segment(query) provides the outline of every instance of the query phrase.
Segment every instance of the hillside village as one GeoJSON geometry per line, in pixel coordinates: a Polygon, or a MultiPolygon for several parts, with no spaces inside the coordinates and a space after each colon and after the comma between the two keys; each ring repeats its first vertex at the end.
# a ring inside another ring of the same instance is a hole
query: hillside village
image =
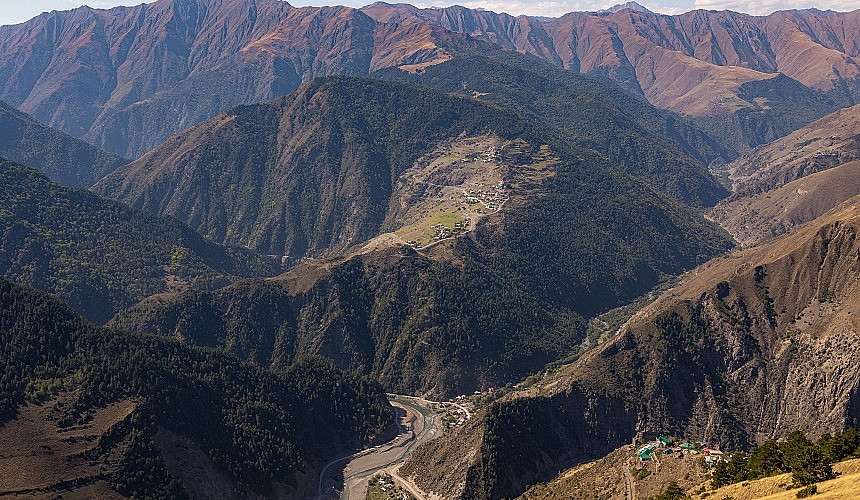
{"type": "MultiPolygon", "coordinates": [[[[462,216],[462,220],[454,222],[450,227],[450,220],[430,225],[430,229],[435,231],[431,244],[442,240],[474,230],[476,219],[483,215],[498,211],[509,198],[509,191],[505,188],[504,181],[500,181],[494,189],[479,182],[476,189],[462,190],[460,205],[457,210],[470,214],[462,216]]],[[[406,243],[414,247],[419,247],[419,241],[411,240],[406,243]]]]}
{"type": "Polygon", "coordinates": [[[629,454],[625,462],[626,472],[626,480],[630,489],[634,488],[631,482],[641,480],[653,474],[664,479],[673,477],[675,481],[690,480],[690,470],[698,470],[700,475],[708,476],[718,463],[726,461],[729,457],[718,449],[709,447],[706,443],[690,440],[684,440],[673,437],[661,436],[642,445],[634,453],[629,454]],[[684,477],[676,476],[683,472],[684,477]]]}
{"type": "Polygon", "coordinates": [[[385,472],[372,477],[369,482],[365,500],[414,500],[415,497],[403,488],[396,485],[391,475],[385,472]]]}
{"type": "Polygon", "coordinates": [[[680,441],[675,438],[668,438],[660,435],[655,441],[648,442],[636,450],[636,456],[640,464],[653,461],[659,462],[660,459],[673,458],[679,460],[687,459],[696,460],[701,458],[706,466],[711,467],[715,467],[717,463],[725,460],[723,452],[717,449],[708,447],[704,442],[680,441]]]}
{"type": "Polygon", "coordinates": [[[414,167],[403,175],[397,188],[404,213],[400,213],[400,220],[405,222],[394,232],[409,245],[419,249],[474,230],[479,219],[500,210],[511,197],[511,190],[503,178],[506,167],[502,160],[502,141],[496,137],[485,136],[459,140],[441,147],[431,155],[418,161],[414,167]]]}

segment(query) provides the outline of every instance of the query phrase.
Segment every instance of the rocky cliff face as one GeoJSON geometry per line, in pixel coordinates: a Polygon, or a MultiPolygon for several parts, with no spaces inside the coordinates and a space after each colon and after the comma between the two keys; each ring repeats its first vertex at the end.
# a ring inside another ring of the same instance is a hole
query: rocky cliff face
{"type": "Polygon", "coordinates": [[[450,437],[422,447],[410,458],[407,469],[424,488],[444,494],[457,484],[452,497],[495,498],[518,495],[526,485],[546,478],[569,463],[597,457],[633,437],[667,433],[693,437],[728,448],[740,448],[799,429],[815,435],[841,428],[860,417],[860,376],[854,368],[858,362],[858,286],[860,275],[860,200],[853,198],[845,206],[788,235],[767,244],[716,259],[692,272],[687,280],[635,315],[614,339],[535,388],[491,406],[475,424],[450,437]],[[458,449],[469,442],[469,450],[458,449]]]}

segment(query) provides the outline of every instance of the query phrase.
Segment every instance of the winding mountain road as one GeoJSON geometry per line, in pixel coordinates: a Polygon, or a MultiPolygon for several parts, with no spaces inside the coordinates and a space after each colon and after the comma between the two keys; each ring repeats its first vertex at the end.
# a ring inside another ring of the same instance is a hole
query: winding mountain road
{"type": "MultiPolygon", "coordinates": [[[[365,481],[375,473],[403,462],[418,445],[439,435],[439,419],[430,408],[431,401],[409,396],[389,394],[389,399],[392,404],[401,408],[406,412],[401,421],[401,432],[395,439],[383,444],[335,459],[325,465],[319,475],[317,500],[336,498],[332,496],[342,487],[341,500],[349,500],[351,490],[357,493],[365,481]],[[326,484],[334,479],[327,476],[332,466],[348,462],[343,467],[344,479],[341,485],[326,484]]],[[[423,497],[407,480],[397,475],[395,471],[390,471],[412,494],[419,498],[423,497]]]]}

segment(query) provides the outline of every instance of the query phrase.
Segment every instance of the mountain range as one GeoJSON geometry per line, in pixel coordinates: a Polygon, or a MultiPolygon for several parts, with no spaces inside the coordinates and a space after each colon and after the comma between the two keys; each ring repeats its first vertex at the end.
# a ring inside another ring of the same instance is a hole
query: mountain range
{"type": "MultiPolygon", "coordinates": [[[[275,207],[270,222],[248,219],[230,226],[258,231],[266,240],[237,240],[271,254],[283,248],[292,253],[327,250],[328,258],[302,262],[279,278],[238,284],[209,294],[186,293],[147,300],[116,317],[113,324],[135,331],[175,336],[207,345],[229,346],[236,353],[264,365],[280,365],[309,352],[334,358],[343,367],[374,374],[395,389],[446,395],[500,382],[508,372],[525,374],[570,351],[584,337],[584,319],[628,301],[670,276],[730,247],[728,236],[694,209],[615,168],[611,160],[568,141],[553,128],[528,121],[493,104],[407,84],[340,77],[313,82],[288,99],[236,110],[167,143],[163,160],[147,155],[96,185],[97,191],[146,187],[137,201],[159,200],[159,186],[183,187],[173,179],[187,179],[192,193],[218,194],[217,186],[230,186],[246,176],[265,197],[260,201],[229,194],[211,206],[222,210],[230,200],[248,202],[247,207],[275,207]],[[436,240],[423,229],[445,219],[454,230],[469,217],[469,227],[459,237],[436,240]],[[262,151],[290,153],[290,161],[258,161],[253,156],[262,151]],[[469,198],[491,187],[501,208],[469,198]],[[196,179],[211,179],[210,169],[232,177],[201,188],[196,179]],[[232,171],[199,155],[199,150],[243,169],[232,171]],[[173,165],[169,159],[178,159],[173,172],[157,168],[173,165]],[[294,237],[268,245],[279,235],[294,237]],[[199,135],[213,141],[198,145],[199,135]]],[[[639,132],[629,124],[618,129],[634,139],[639,132]]],[[[168,192],[167,200],[187,198],[185,190],[168,192]]]]}
{"type": "Polygon", "coordinates": [[[414,72],[457,55],[461,46],[481,45],[521,51],[575,72],[605,75],[658,106],[691,116],[719,118],[736,126],[735,142],[742,147],[754,146],[790,132],[784,128],[758,134],[748,124],[771,112],[770,99],[820,100],[812,113],[794,118],[809,121],[857,99],[859,12],[841,13],[810,11],[780,12],[761,18],[730,12],[695,11],[674,17],[627,9],[612,13],[572,13],[550,21],[461,8],[429,9],[377,3],[359,10],[343,7],[295,8],[280,0],[160,0],[150,4],[101,10],[84,7],[69,11],[45,13],[23,24],[0,27],[0,98],[41,121],[121,155],[135,158],[173,134],[240,104],[265,101],[289,93],[314,77],[333,75],[365,75],[389,67],[414,72]],[[768,93],[778,78],[788,79],[792,92],[768,93]]]}
{"type": "Polygon", "coordinates": [[[0,27],[0,39],[5,48],[0,57],[0,78],[6,83],[0,95],[4,99],[42,121],[119,154],[137,156],[166,139],[169,135],[239,104],[263,101],[288,93],[313,77],[335,74],[366,74],[377,68],[444,60],[447,56],[436,40],[435,30],[428,26],[384,27],[358,11],[345,7],[295,8],[279,0],[161,0],[155,3],[100,11],[86,7],[70,11],[46,13],[20,25],[0,27]]]}
{"type": "Polygon", "coordinates": [[[479,100],[467,95],[457,98],[409,85],[366,80],[320,80],[269,104],[240,108],[188,130],[104,178],[92,189],[97,193],[152,212],[177,217],[216,241],[248,247],[264,253],[295,258],[336,254],[382,233],[395,229],[401,210],[394,201],[406,194],[397,180],[421,158],[426,157],[460,135],[475,136],[492,132],[507,140],[532,129],[532,146],[557,141],[590,149],[590,153],[624,169],[667,195],[695,206],[711,206],[727,193],[698,158],[709,159],[722,152],[706,134],[656,110],[644,101],[630,100],[624,92],[607,96],[595,83],[579,78],[553,84],[552,75],[535,74],[489,59],[444,62],[415,83],[429,83],[443,91],[452,92],[443,82],[455,82],[468,71],[473,85],[489,92],[479,100]],[[520,111],[514,115],[499,112],[501,108],[520,111]],[[485,70],[469,71],[478,62],[485,70]],[[672,131],[675,140],[665,137],[663,131],[672,131]]]}
{"type": "Polygon", "coordinates": [[[623,8],[614,12],[574,12],[546,22],[523,16],[517,17],[455,6],[441,9],[420,9],[407,4],[387,4],[378,2],[361,10],[380,22],[430,22],[455,32],[466,33],[506,48],[532,54],[566,68],[585,73],[604,73],[642,93],[656,105],[693,115],[711,115],[754,104],[738,98],[737,93],[742,84],[773,78],[779,72],[812,89],[832,93],[840,99],[851,101],[856,98],[858,71],[858,27],[860,12],[787,11],[759,17],[728,11],[718,12],[698,10],[675,16],[657,14],[640,9],[623,8]]]}
{"type": "Polygon", "coordinates": [[[379,2],[365,7],[294,7],[280,0],[160,0],[136,6],[46,13],[0,31],[0,451],[0,494],[88,497],[301,498],[384,489],[392,483],[418,497],[493,499],[571,487],[592,497],[656,495],[678,470],[689,493],[708,494],[707,477],[749,478],[778,470],[726,474],[744,455],[712,471],[692,460],[633,472],[636,444],[663,436],[706,443],[725,452],[792,447],[800,431],[832,445],[834,432],[856,428],[860,413],[858,290],[860,279],[860,12],[784,11],[765,16],[698,10],[674,16],[656,14],[634,2],[597,12],[575,12],[556,18],[515,16],[462,7],[429,8],[379,2]]]}

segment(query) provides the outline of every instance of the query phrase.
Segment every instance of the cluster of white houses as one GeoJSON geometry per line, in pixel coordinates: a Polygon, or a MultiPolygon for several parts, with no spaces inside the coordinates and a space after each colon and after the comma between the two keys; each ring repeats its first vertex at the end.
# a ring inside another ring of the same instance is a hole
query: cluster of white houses
{"type": "Polygon", "coordinates": [[[492,189],[470,189],[461,191],[465,203],[469,205],[482,204],[485,209],[490,212],[497,211],[501,205],[508,200],[510,195],[507,189],[504,188],[504,182],[500,181],[494,190],[492,189]]]}

